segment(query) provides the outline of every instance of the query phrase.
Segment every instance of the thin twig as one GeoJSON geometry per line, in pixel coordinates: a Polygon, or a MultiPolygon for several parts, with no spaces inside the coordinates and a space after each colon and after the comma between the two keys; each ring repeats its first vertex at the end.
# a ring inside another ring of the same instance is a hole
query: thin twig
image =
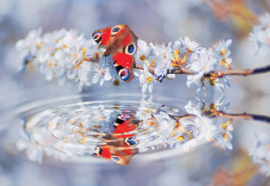
{"type": "Polygon", "coordinates": [[[227,114],[221,111],[215,111],[212,113],[216,116],[223,118],[234,119],[251,120],[259,121],[263,122],[270,123],[270,117],[268,116],[252,114],[242,113],[244,114],[227,114]]]}
{"type": "MultiPolygon", "coordinates": [[[[230,119],[235,120],[233,119],[250,120],[260,121],[263,122],[270,123],[270,117],[268,116],[259,115],[243,113],[244,114],[227,114],[221,111],[218,111],[214,110],[216,111],[211,111],[203,112],[203,116],[204,115],[208,117],[217,117],[230,119]]],[[[186,114],[188,115],[178,116],[173,116],[174,119],[180,122],[181,120],[188,119],[194,119],[198,116],[191,114],[186,114]]]]}
{"type": "Polygon", "coordinates": [[[228,70],[215,72],[211,72],[205,75],[206,77],[209,76],[220,78],[227,75],[243,75],[243,76],[259,74],[270,72],[270,65],[268,65],[268,66],[256,68],[254,69],[238,70],[228,70]]]}
{"type": "Polygon", "coordinates": [[[84,60],[90,62],[97,62],[101,59],[95,58],[85,57],[84,60]]]}
{"type": "MultiPolygon", "coordinates": [[[[268,66],[256,68],[255,69],[237,70],[230,70],[216,71],[212,71],[209,73],[205,74],[205,77],[209,77],[220,78],[224,76],[231,75],[241,75],[243,76],[252,75],[270,72],[270,65],[268,65],[268,66]]],[[[169,69],[167,70],[167,74],[186,74],[190,75],[195,74],[197,73],[193,71],[192,70],[181,67],[182,68],[174,69],[169,69]]],[[[92,62],[97,62],[100,60],[97,58],[93,58],[87,57],[89,58],[84,58],[85,61],[92,62]]],[[[134,66],[135,69],[139,69],[143,70],[143,66],[144,65],[136,64],[134,66]]],[[[153,66],[149,66],[148,69],[149,72],[154,73],[154,69],[155,69],[153,66]]]]}
{"type": "MultiPolygon", "coordinates": [[[[197,73],[189,69],[187,69],[183,67],[180,69],[169,69],[167,70],[167,74],[195,74],[197,73]]],[[[134,68],[137,69],[143,69],[143,65],[135,64],[134,68]]],[[[150,66],[149,65],[148,70],[149,72],[154,73],[154,67],[150,66]]]]}

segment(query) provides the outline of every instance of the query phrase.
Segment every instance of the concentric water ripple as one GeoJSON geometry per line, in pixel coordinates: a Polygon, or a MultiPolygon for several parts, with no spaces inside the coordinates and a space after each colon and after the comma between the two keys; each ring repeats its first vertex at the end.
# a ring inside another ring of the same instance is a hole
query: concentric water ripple
{"type": "Polygon", "coordinates": [[[96,157],[109,160],[113,160],[119,164],[128,164],[134,155],[151,150],[164,149],[167,147],[174,148],[180,147],[192,137],[192,133],[183,128],[179,131],[179,126],[176,125],[179,110],[175,108],[153,103],[151,98],[150,100],[133,101],[129,100],[87,101],[81,101],[77,103],[63,105],[34,114],[27,117],[22,117],[21,137],[17,142],[17,148],[21,150],[25,149],[28,157],[31,161],[36,161],[41,162],[44,154],[65,160],[69,157],[96,157]]]}

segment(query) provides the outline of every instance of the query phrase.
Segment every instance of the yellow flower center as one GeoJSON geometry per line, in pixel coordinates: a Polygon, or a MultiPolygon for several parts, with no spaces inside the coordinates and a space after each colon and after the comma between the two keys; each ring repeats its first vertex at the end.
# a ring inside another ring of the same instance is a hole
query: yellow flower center
{"type": "Polygon", "coordinates": [[[80,63],[76,63],[75,66],[76,69],[80,69],[80,66],[82,62],[80,63]]]}
{"type": "Polygon", "coordinates": [[[140,56],[140,60],[142,61],[146,60],[146,56],[143,54],[144,55],[140,56]]]}
{"type": "Polygon", "coordinates": [[[224,49],[222,49],[220,53],[220,55],[225,55],[226,54],[226,50],[224,49]]]}
{"type": "Polygon", "coordinates": [[[176,49],[177,50],[174,50],[173,54],[175,54],[171,56],[172,62],[171,66],[173,67],[177,67],[180,66],[184,63],[186,62],[181,60],[183,59],[180,58],[180,50],[176,49]]]}
{"type": "Polygon", "coordinates": [[[81,50],[83,50],[83,55],[81,56],[85,57],[86,51],[87,51],[86,48],[83,47],[81,50]]]}
{"type": "Polygon", "coordinates": [[[99,55],[100,54],[95,51],[95,57],[96,59],[100,59],[99,55]]]}
{"type": "Polygon", "coordinates": [[[186,138],[183,136],[180,136],[176,137],[176,140],[180,141],[180,142],[184,140],[186,138]]]}
{"type": "Polygon", "coordinates": [[[223,135],[222,133],[222,135],[226,142],[227,140],[228,142],[229,137],[225,132],[223,135]]]}
{"type": "Polygon", "coordinates": [[[153,79],[149,76],[146,77],[146,82],[149,83],[152,81],[156,80],[154,79],[153,79]]]}
{"type": "Polygon", "coordinates": [[[231,68],[230,64],[229,64],[226,62],[227,58],[226,54],[225,57],[225,59],[222,59],[220,63],[220,65],[225,67],[229,69],[231,68]]]}
{"type": "Polygon", "coordinates": [[[194,51],[188,48],[186,48],[187,52],[188,53],[192,53],[194,51]]]}
{"type": "Polygon", "coordinates": [[[182,65],[184,63],[186,63],[187,57],[187,56],[194,51],[187,49],[187,52],[184,57],[182,61],[182,65]]]}
{"type": "Polygon", "coordinates": [[[54,65],[51,60],[48,64],[48,65],[51,69],[54,65]]]}
{"type": "Polygon", "coordinates": [[[152,58],[151,63],[149,66],[155,67],[156,63],[155,65],[155,59],[153,59],[152,58]]]}

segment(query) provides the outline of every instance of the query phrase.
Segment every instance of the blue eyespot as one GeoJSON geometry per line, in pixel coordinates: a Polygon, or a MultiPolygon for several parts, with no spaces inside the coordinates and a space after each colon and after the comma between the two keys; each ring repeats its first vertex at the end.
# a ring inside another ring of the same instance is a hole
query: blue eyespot
{"type": "Polygon", "coordinates": [[[113,32],[118,32],[119,31],[119,27],[115,27],[113,30],[113,32]]]}
{"type": "Polygon", "coordinates": [[[125,81],[129,79],[130,78],[130,74],[128,70],[126,69],[122,69],[119,71],[119,75],[121,79],[125,81]]]}
{"type": "Polygon", "coordinates": [[[132,44],[128,46],[128,52],[131,53],[134,51],[134,45],[132,44]]]}
{"type": "Polygon", "coordinates": [[[134,141],[133,137],[129,137],[131,138],[128,138],[127,142],[131,145],[136,145],[136,141],[134,141]]]}
{"type": "Polygon", "coordinates": [[[116,156],[111,157],[114,159],[112,160],[119,161],[120,159],[120,158],[116,156]]]}

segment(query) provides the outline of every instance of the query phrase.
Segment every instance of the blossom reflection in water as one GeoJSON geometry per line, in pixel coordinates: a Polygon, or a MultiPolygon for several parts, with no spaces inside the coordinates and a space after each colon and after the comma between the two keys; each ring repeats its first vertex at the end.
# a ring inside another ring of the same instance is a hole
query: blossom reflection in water
{"type": "Polygon", "coordinates": [[[128,165],[133,157],[135,155],[146,151],[170,148],[176,148],[186,152],[190,151],[207,141],[212,143],[218,147],[231,150],[233,147],[231,142],[233,129],[232,122],[235,119],[250,119],[264,121],[269,121],[268,117],[245,114],[226,114],[229,104],[230,103],[226,103],[224,97],[216,100],[214,104],[207,105],[200,101],[190,100],[185,107],[186,113],[180,114],[181,112],[177,109],[154,103],[151,98],[147,100],[142,99],[138,107],[134,105],[111,105],[107,103],[102,105],[97,105],[91,102],[83,102],[76,104],[62,106],[42,112],[30,118],[28,122],[23,122],[21,134],[22,138],[17,141],[17,146],[20,150],[25,149],[29,160],[34,161],[42,162],[42,157],[44,153],[50,156],[58,157],[63,160],[69,157],[91,156],[108,160],[113,161],[121,165],[128,165]]]}

